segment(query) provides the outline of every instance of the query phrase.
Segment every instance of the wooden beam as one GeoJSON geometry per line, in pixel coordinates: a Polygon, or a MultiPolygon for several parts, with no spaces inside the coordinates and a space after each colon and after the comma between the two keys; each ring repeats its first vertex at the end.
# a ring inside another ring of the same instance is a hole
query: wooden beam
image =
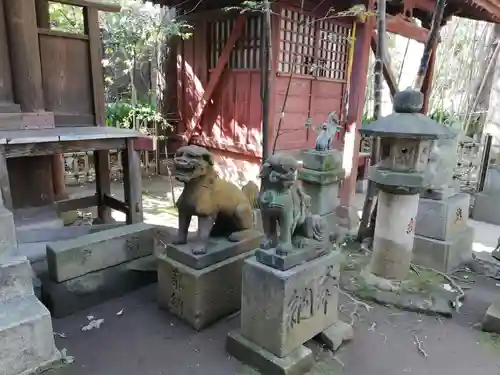
{"type": "Polygon", "coordinates": [[[60,200],[54,202],[55,207],[57,212],[60,213],[72,211],[79,209],[82,209],[97,206],[98,200],[97,194],[82,197],[60,200]]]}
{"type": "Polygon", "coordinates": [[[95,121],[98,126],[106,126],[105,96],[104,91],[104,73],[102,63],[102,44],[100,34],[98,12],[96,8],[90,8],[86,7],[84,11],[85,33],[88,35],[89,39],[90,64],[91,70],[93,97],[93,104],[95,116],[95,121]]]}
{"type": "Polygon", "coordinates": [[[129,208],[127,204],[115,198],[108,195],[104,195],[104,204],[110,208],[126,214],[129,212],[129,208]]]}
{"type": "Polygon", "coordinates": [[[387,15],[387,31],[396,34],[415,40],[419,42],[424,43],[427,41],[429,32],[428,30],[417,25],[409,22],[404,19],[400,16],[393,16],[387,15]]]}
{"type": "MultiPolygon", "coordinates": [[[[383,70],[383,74],[387,84],[390,90],[391,98],[399,91],[397,82],[395,77],[389,64],[388,51],[383,51],[383,55],[384,61],[382,62],[383,70]]],[[[375,30],[371,36],[371,40],[370,42],[373,53],[377,56],[377,40],[375,30]]]]}
{"type": "Polygon", "coordinates": [[[202,97],[198,103],[190,122],[190,128],[187,129],[184,137],[188,141],[195,130],[202,116],[207,103],[209,102],[229,59],[230,54],[239,38],[243,33],[246,20],[245,15],[240,14],[237,19],[229,37],[222,51],[215,68],[210,75],[209,81],[206,89],[202,97]]]}
{"type": "Polygon", "coordinates": [[[422,108],[421,113],[426,114],[428,113],[429,105],[429,101],[432,90],[433,76],[436,58],[437,52],[437,43],[434,43],[429,60],[429,62],[425,77],[424,78],[421,90],[424,95],[424,103],[422,108]]]}
{"type": "Polygon", "coordinates": [[[110,176],[109,155],[109,150],[98,150],[94,152],[94,162],[96,178],[96,194],[98,197],[98,217],[102,224],[112,223],[111,211],[110,207],[106,203],[105,197],[111,194],[110,176]]]}
{"type": "Polygon", "coordinates": [[[91,1],[87,0],[50,0],[53,2],[70,5],[81,7],[87,7],[95,9],[100,11],[111,12],[120,12],[121,6],[113,4],[98,2],[91,1]]]}
{"type": "Polygon", "coordinates": [[[12,143],[5,145],[5,153],[7,158],[23,157],[28,156],[32,156],[51,155],[59,153],[63,154],[64,153],[79,152],[100,150],[121,149],[125,148],[125,139],[108,139],[106,140],[69,141],[60,141],[41,143],[20,144],[12,143]]]}

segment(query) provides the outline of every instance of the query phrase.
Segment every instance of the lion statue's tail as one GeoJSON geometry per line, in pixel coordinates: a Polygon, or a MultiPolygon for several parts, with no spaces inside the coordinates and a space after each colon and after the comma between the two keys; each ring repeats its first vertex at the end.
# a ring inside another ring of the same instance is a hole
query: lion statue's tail
{"type": "Polygon", "coordinates": [[[259,208],[258,199],[259,189],[256,183],[252,181],[250,181],[242,187],[242,191],[249,201],[253,210],[259,208]]]}

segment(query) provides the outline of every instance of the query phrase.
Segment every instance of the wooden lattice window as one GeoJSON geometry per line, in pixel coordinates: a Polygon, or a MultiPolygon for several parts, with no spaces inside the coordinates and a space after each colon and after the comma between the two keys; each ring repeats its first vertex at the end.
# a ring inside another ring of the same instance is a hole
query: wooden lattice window
{"type": "Polygon", "coordinates": [[[333,20],[318,20],[312,17],[290,9],[282,9],[280,27],[280,48],[278,66],[279,72],[297,74],[304,75],[310,75],[335,80],[346,81],[347,64],[351,27],[337,23],[333,20]]]}
{"type": "MultiPolygon", "coordinates": [[[[231,53],[228,63],[230,69],[260,69],[260,48],[261,22],[262,20],[260,16],[249,16],[245,23],[245,29],[242,36],[240,37],[231,53]]],[[[210,43],[209,52],[209,68],[214,69],[235,24],[235,19],[219,20],[213,22],[209,22],[210,43]]]]}

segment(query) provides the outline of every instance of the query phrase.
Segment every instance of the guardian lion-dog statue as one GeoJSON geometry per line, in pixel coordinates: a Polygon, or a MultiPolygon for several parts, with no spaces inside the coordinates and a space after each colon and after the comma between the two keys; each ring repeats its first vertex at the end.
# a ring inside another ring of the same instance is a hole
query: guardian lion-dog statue
{"type": "Polygon", "coordinates": [[[219,178],[214,168],[213,155],[205,148],[189,144],[178,149],[173,160],[175,178],[184,184],[184,189],[176,204],[179,213],[177,238],[174,239],[173,244],[187,244],[188,231],[192,216],[198,216],[198,238],[192,249],[193,254],[203,254],[207,252],[207,244],[210,237],[226,237],[229,241],[237,242],[243,239],[253,229],[253,219],[252,208],[259,190],[255,183],[251,182],[241,189],[232,183],[219,178]]]}
{"type": "Polygon", "coordinates": [[[265,237],[260,247],[265,250],[275,248],[278,255],[286,255],[293,251],[298,251],[307,246],[314,246],[319,249],[326,248],[330,239],[324,219],[319,216],[310,213],[311,198],[303,191],[296,180],[297,162],[292,156],[273,154],[262,166],[260,175],[261,181],[261,188],[258,199],[262,216],[262,221],[265,237]]]}

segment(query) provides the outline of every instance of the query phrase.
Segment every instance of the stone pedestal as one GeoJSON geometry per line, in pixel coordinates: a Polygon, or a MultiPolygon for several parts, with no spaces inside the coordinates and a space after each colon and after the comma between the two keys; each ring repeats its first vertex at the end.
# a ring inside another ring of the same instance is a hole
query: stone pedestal
{"type": "Polygon", "coordinates": [[[28,260],[23,257],[15,257],[0,256],[0,338],[0,375],[15,375],[35,372],[59,360],[61,356],[55,346],[50,313],[37,298],[34,294],[32,283],[32,271],[28,260]]]}
{"type": "Polygon", "coordinates": [[[195,329],[200,330],[221,318],[235,312],[240,309],[241,301],[241,274],[244,260],[254,254],[254,249],[259,245],[262,235],[258,232],[237,244],[221,238],[209,243],[207,253],[202,255],[193,255],[189,245],[168,245],[164,254],[160,254],[158,262],[158,297],[159,305],[185,321],[195,329]]]}
{"type": "Polygon", "coordinates": [[[343,171],[341,167],[342,157],[340,152],[335,150],[326,151],[322,152],[313,150],[309,150],[302,153],[303,168],[298,170],[298,179],[302,181],[303,191],[311,197],[311,213],[323,216],[331,214],[339,204],[338,191],[339,180],[342,176],[343,171]]]}
{"type": "Polygon", "coordinates": [[[412,258],[412,251],[414,242],[415,224],[418,208],[419,194],[407,195],[392,194],[384,191],[379,191],[378,196],[378,203],[377,218],[374,235],[373,250],[373,254],[370,266],[371,273],[384,279],[400,281],[406,279],[409,271],[412,258]]]}
{"type": "Polygon", "coordinates": [[[475,194],[472,213],[472,217],[474,220],[481,221],[496,225],[500,225],[500,165],[493,164],[489,166],[486,175],[485,183],[483,191],[475,194]]]}
{"type": "Polygon", "coordinates": [[[490,332],[500,334],[500,297],[487,309],[485,316],[482,323],[482,329],[487,332],[490,332]]]}
{"type": "Polygon", "coordinates": [[[473,228],[467,225],[469,214],[470,196],[465,193],[460,193],[441,200],[437,200],[422,198],[420,199],[416,224],[413,252],[413,261],[417,264],[433,268],[443,272],[451,272],[472,257],[472,245],[474,237],[473,228]]]}
{"type": "Polygon", "coordinates": [[[339,342],[331,334],[344,338],[350,337],[346,333],[351,327],[340,322],[338,316],[338,294],[339,264],[336,253],[332,252],[284,271],[262,264],[254,257],[247,259],[244,264],[241,303],[241,330],[230,334],[227,343],[227,351],[239,360],[267,374],[305,374],[311,369],[313,359],[310,351],[303,344],[327,330],[330,342],[339,342]],[[336,326],[343,327],[340,329],[328,329],[336,326]]]}
{"type": "Polygon", "coordinates": [[[0,205],[0,256],[1,256],[13,248],[17,247],[16,233],[13,215],[9,210],[4,207],[0,205]]]}

